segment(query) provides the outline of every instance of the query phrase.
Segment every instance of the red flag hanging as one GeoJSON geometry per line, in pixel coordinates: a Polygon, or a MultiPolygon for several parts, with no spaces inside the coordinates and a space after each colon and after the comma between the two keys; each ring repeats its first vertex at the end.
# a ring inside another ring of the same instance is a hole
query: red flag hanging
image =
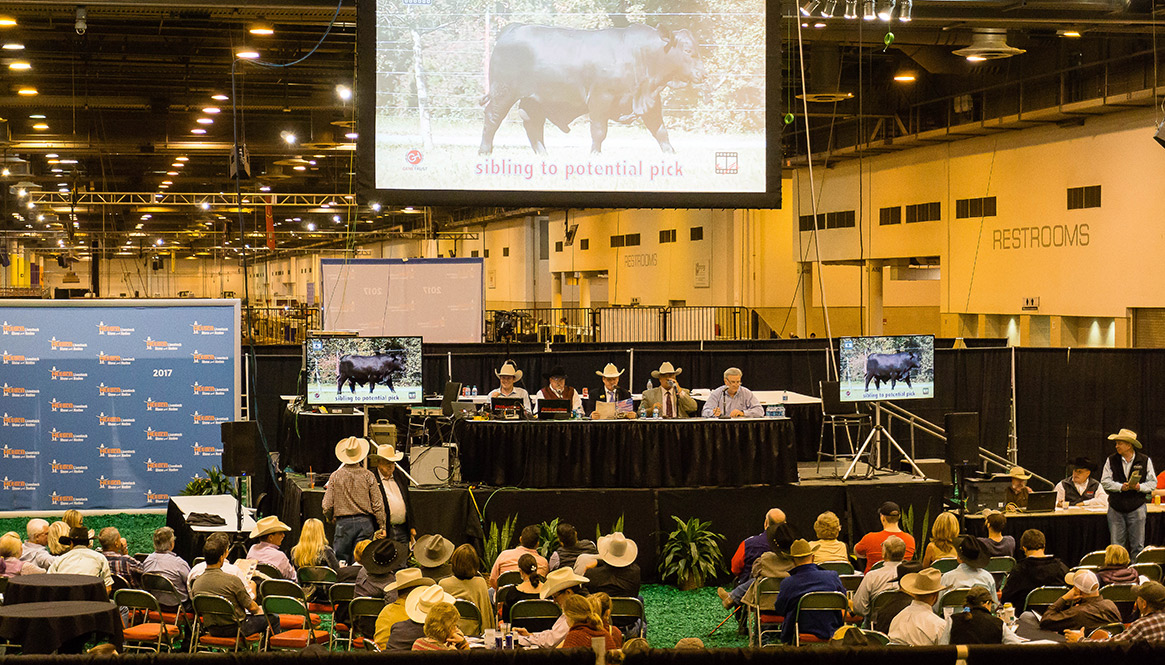
{"type": "Polygon", "coordinates": [[[272,250],[276,249],[276,243],[274,235],[274,231],[273,208],[272,204],[275,200],[275,196],[272,196],[269,203],[265,206],[266,226],[266,239],[268,249],[272,250]]]}

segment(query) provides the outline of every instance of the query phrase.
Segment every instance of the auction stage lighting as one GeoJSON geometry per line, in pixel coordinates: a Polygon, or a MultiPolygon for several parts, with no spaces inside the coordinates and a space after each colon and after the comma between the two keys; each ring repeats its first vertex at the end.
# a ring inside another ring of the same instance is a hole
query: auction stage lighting
{"type": "Polygon", "coordinates": [[[858,17],[857,6],[857,0],[846,0],[844,18],[848,20],[856,19],[858,17]]]}
{"type": "Polygon", "coordinates": [[[820,4],[819,0],[808,0],[801,5],[800,9],[801,15],[808,17],[813,15],[815,11],[819,8],[820,4]]]}
{"type": "Polygon", "coordinates": [[[884,0],[880,3],[877,15],[880,20],[889,22],[892,19],[896,3],[895,0],[884,0]]]}
{"type": "Polygon", "coordinates": [[[865,21],[874,21],[877,17],[875,10],[874,0],[863,0],[862,9],[862,16],[865,21]]]}
{"type": "Polygon", "coordinates": [[[821,11],[821,17],[826,18],[832,18],[836,12],[837,0],[826,0],[821,11]]]}

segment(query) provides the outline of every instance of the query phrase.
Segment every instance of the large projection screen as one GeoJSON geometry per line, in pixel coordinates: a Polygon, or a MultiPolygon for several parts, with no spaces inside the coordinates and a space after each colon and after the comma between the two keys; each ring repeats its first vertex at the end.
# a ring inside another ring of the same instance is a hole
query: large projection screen
{"type": "Polygon", "coordinates": [[[778,11],[767,12],[765,0],[678,0],[670,3],[567,0],[528,0],[502,4],[469,0],[361,0],[358,11],[358,155],[361,192],[383,203],[407,205],[527,205],[609,207],[780,207],[781,60],[778,11]]]}
{"type": "Polygon", "coordinates": [[[364,336],[421,336],[426,343],[476,343],[482,341],[483,309],[483,262],[481,258],[448,259],[321,259],[321,272],[323,307],[323,329],[335,331],[355,331],[364,336]]]}

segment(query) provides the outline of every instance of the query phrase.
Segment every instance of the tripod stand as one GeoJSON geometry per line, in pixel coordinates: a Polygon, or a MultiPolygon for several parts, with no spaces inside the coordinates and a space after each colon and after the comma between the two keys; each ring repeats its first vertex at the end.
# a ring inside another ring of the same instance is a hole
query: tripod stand
{"type": "Polygon", "coordinates": [[[874,445],[871,455],[870,469],[875,468],[883,437],[894,447],[911,466],[914,475],[925,478],[926,476],[911,457],[898,443],[889,432],[881,423],[882,409],[880,401],[874,401],[874,415],[872,429],[854,456],[842,479],[847,481],[855,469],[857,462],[866,451],[872,441],[874,445]]]}

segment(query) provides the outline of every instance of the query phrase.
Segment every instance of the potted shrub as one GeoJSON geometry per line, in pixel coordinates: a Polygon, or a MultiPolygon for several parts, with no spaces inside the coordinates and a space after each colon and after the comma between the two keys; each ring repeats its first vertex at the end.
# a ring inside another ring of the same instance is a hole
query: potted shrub
{"type": "Polygon", "coordinates": [[[711,522],[701,522],[697,517],[684,521],[673,515],[678,528],[669,534],[663,546],[659,568],[662,580],[674,579],[679,590],[690,590],[704,586],[706,580],[713,578],[724,569],[723,559],[719,543],[725,537],[708,529],[711,522]]]}
{"type": "Polygon", "coordinates": [[[202,469],[206,475],[205,479],[196,474],[179,494],[183,496],[214,495],[228,494],[235,495],[235,488],[232,478],[224,474],[216,467],[202,469]]]}

